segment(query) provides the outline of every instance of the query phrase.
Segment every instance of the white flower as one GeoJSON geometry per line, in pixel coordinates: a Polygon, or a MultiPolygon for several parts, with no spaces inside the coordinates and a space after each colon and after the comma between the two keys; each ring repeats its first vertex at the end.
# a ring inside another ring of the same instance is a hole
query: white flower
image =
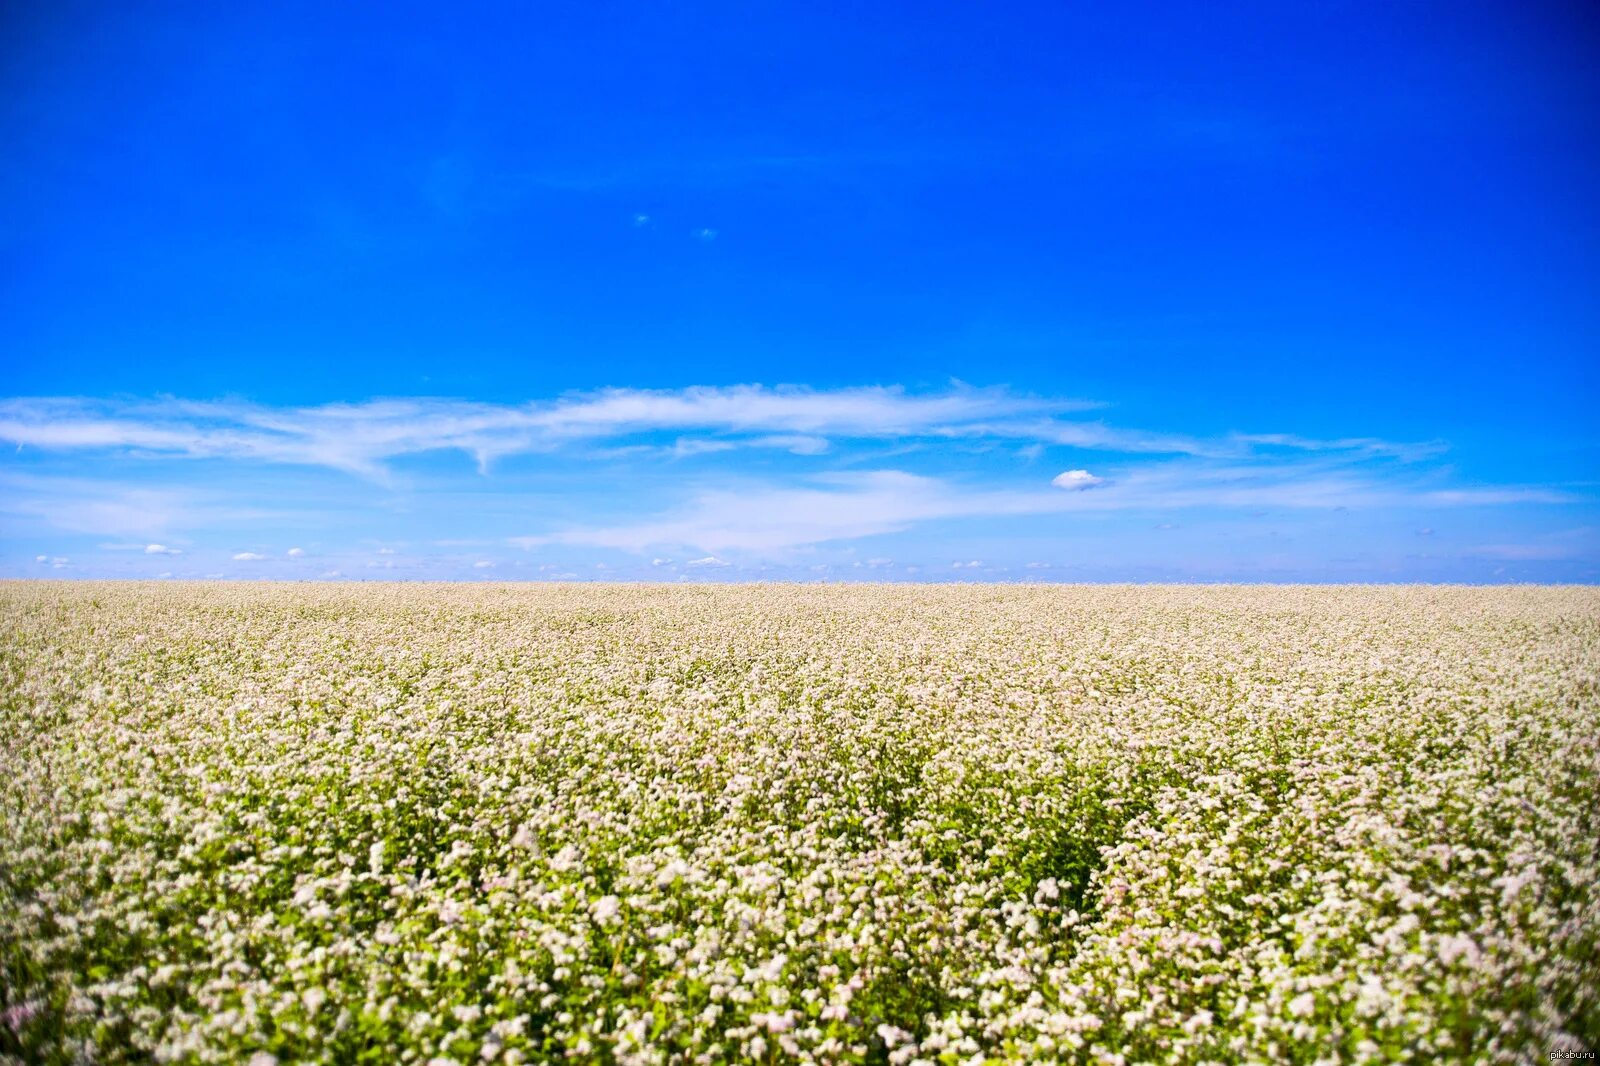
{"type": "Polygon", "coordinates": [[[616,921],[621,905],[620,899],[614,895],[607,895],[596,901],[590,908],[592,915],[597,923],[604,925],[611,924],[616,921]]]}
{"type": "Polygon", "coordinates": [[[31,998],[0,1005],[0,1034],[26,1033],[33,1058],[276,1063],[259,1045],[271,1016],[306,1061],[336,1059],[358,1017],[371,1052],[387,1061],[728,1062],[769,1054],[788,1061],[851,1062],[880,1048],[899,1065],[996,1061],[1278,1061],[1414,1046],[1449,1057],[1490,1043],[1512,1061],[1540,1056],[1547,1033],[1573,1029],[1574,941],[1600,904],[1593,833],[1600,599],[1593,588],[838,586],[123,586],[0,582],[9,686],[0,720],[0,808],[0,850],[29,875],[5,928],[38,980],[31,998]],[[898,1009],[883,983],[904,973],[945,1009],[898,1009]]]}

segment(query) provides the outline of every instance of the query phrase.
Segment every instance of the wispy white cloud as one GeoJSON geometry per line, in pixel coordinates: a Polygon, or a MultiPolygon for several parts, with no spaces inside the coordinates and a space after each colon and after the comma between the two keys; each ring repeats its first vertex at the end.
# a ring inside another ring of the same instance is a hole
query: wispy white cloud
{"type": "Polygon", "coordinates": [[[259,553],[246,551],[233,554],[231,558],[235,561],[261,561],[267,557],[259,553]]]}
{"type": "Polygon", "coordinates": [[[824,390],[746,385],[659,390],[611,389],[575,394],[551,402],[510,405],[434,399],[397,399],[282,409],[239,401],[196,402],[171,398],[149,401],[66,398],[16,398],[0,400],[0,439],[20,447],[51,451],[112,450],[148,457],[218,458],[329,467],[381,480],[390,459],[427,452],[453,450],[469,454],[483,467],[502,456],[657,432],[704,432],[713,438],[679,441],[682,454],[746,446],[780,448],[809,456],[827,451],[830,437],[874,439],[963,434],[978,420],[1027,415],[1056,417],[1093,406],[1086,401],[1037,398],[1002,389],[957,386],[940,392],[914,393],[893,386],[824,390]]]}
{"type": "Polygon", "coordinates": [[[642,551],[655,546],[687,546],[708,551],[780,552],[803,546],[898,532],[924,521],[969,516],[1021,515],[1059,510],[1058,494],[1048,490],[973,490],[935,478],[893,470],[819,475],[800,485],[747,487],[707,490],[696,495],[682,508],[634,524],[561,530],[550,534],[516,538],[512,541],[527,549],[553,543],[642,551]]]}
{"type": "MultiPolygon", "coordinates": [[[[794,455],[809,456],[821,455],[830,451],[831,445],[827,439],[808,435],[790,434],[735,438],[680,438],[667,450],[675,458],[684,458],[707,454],[733,451],[742,448],[766,448],[786,451],[794,455]]],[[[636,449],[640,451],[650,451],[648,447],[636,449]]]]}
{"type": "Polygon", "coordinates": [[[739,446],[733,441],[724,440],[683,438],[679,438],[670,449],[674,457],[681,458],[732,450],[739,446]]]}
{"type": "Polygon", "coordinates": [[[805,457],[827,453],[833,439],[909,441],[968,438],[1024,442],[1020,452],[1030,456],[1049,445],[1140,455],[1182,455],[1220,459],[1247,457],[1258,452],[1312,452],[1414,460],[1438,453],[1440,443],[1396,444],[1366,437],[1321,440],[1282,433],[1233,434],[1213,439],[1124,427],[1067,417],[1101,405],[1089,401],[1031,396],[1003,388],[956,386],[933,392],[911,392],[897,386],[814,389],[792,386],[739,385],[668,390],[606,389],[528,404],[494,404],[442,399],[392,399],[283,409],[240,401],[102,400],[79,398],[17,398],[0,400],[0,439],[22,447],[49,451],[110,450],[146,457],[216,458],[329,467],[382,481],[393,459],[429,452],[456,451],[470,455],[484,470],[502,456],[613,442],[652,433],[686,433],[665,450],[676,458],[749,447],[780,448],[805,457]]]}
{"type": "Polygon", "coordinates": [[[1593,556],[1600,547],[1600,531],[1592,527],[1578,527],[1549,533],[1514,542],[1483,544],[1468,547],[1464,553],[1467,557],[1512,562],[1535,562],[1569,560],[1593,556]]]}
{"type": "Polygon", "coordinates": [[[1206,440],[1185,435],[1110,426],[1101,421],[1072,421],[1053,419],[1044,420],[974,423],[948,431],[953,435],[980,436],[1028,440],[1083,449],[1139,454],[1158,454],[1221,457],[1238,454],[1248,450],[1227,440],[1206,440]]]}
{"type": "Polygon", "coordinates": [[[298,558],[304,556],[305,554],[304,550],[299,547],[290,547],[285,554],[291,558],[298,558]]]}
{"type": "Polygon", "coordinates": [[[144,554],[151,555],[177,555],[182,554],[180,549],[172,548],[159,543],[150,543],[145,546],[143,550],[144,554]]]}
{"type": "Polygon", "coordinates": [[[629,525],[569,530],[517,540],[526,548],[554,542],[641,551],[654,546],[683,545],[708,551],[739,550],[772,551],[828,541],[897,531],[920,519],[940,516],[948,510],[943,486],[935,480],[889,470],[865,474],[831,475],[814,484],[796,487],[764,487],[747,491],[718,489],[699,493],[680,511],[629,525]]]}
{"type": "Polygon", "coordinates": [[[1408,461],[1416,461],[1437,456],[1449,450],[1444,441],[1431,441],[1400,443],[1365,437],[1326,439],[1308,438],[1297,434],[1234,434],[1233,439],[1245,445],[1316,452],[1339,451],[1375,456],[1391,457],[1408,461]]]}
{"type": "MultiPolygon", "coordinates": [[[[699,491],[679,508],[630,523],[569,529],[511,539],[525,549],[554,544],[594,546],[640,552],[654,548],[682,546],[712,552],[780,553],[801,547],[901,532],[921,523],[946,519],[1147,510],[1158,512],[1193,508],[1326,510],[1415,506],[1467,506],[1490,502],[1571,499],[1545,490],[1505,488],[1441,490],[1334,465],[1278,462],[1240,466],[1181,460],[1121,470],[1115,478],[1097,479],[1095,492],[1062,492],[1042,482],[1035,488],[986,489],[895,470],[817,475],[799,484],[755,485],[699,491]]],[[[1069,486],[1079,486],[1082,480],[1069,478],[1069,486]]]]}
{"type": "Polygon", "coordinates": [[[267,521],[282,517],[283,513],[255,506],[244,506],[215,493],[186,487],[156,487],[132,486],[105,479],[47,476],[19,473],[0,473],[0,515],[71,532],[141,538],[141,543],[127,550],[143,550],[144,538],[155,539],[173,531],[246,521],[267,521]]]}
{"type": "Polygon", "coordinates": [[[1506,486],[1432,490],[1421,495],[1421,503],[1448,506],[1495,506],[1519,504],[1557,504],[1578,502],[1580,497],[1563,490],[1540,487],[1506,486]]]}
{"type": "Polygon", "coordinates": [[[1580,554],[1577,545],[1548,543],[1481,544],[1467,549],[1465,554],[1472,557],[1505,561],[1547,561],[1574,558],[1580,554]]]}
{"type": "Polygon", "coordinates": [[[753,446],[781,449],[796,455],[811,456],[824,454],[830,450],[832,444],[826,439],[821,437],[797,434],[775,435],[753,438],[748,442],[753,446]]]}

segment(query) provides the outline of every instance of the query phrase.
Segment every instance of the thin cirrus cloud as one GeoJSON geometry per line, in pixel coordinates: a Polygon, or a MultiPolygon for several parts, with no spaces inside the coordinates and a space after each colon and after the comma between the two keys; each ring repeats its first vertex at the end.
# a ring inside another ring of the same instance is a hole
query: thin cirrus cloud
{"type": "MultiPolygon", "coordinates": [[[[915,522],[956,515],[973,505],[938,480],[896,471],[827,475],[809,485],[702,491],[683,508],[639,522],[565,530],[550,534],[512,538],[512,544],[529,549],[551,544],[583,545],[641,552],[660,545],[683,545],[714,553],[727,550],[762,552],[781,551],[799,546],[900,531],[915,522]]],[[[711,565],[705,558],[686,565],[711,565]]]]}
{"type": "MultiPolygon", "coordinates": [[[[73,533],[106,534],[149,538],[159,549],[164,544],[154,539],[178,531],[252,522],[282,521],[284,513],[249,501],[239,501],[214,490],[189,486],[158,486],[130,485],[105,477],[48,476],[0,471],[0,518],[36,522],[73,533]]],[[[152,555],[168,552],[150,551],[147,543],[129,544],[124,550],[143,550],[152,555]]]]}
{"type": "Polygon", "coordinates": [[[798,485],[756,485],[698,492],[684,505],[640,521],[568,529],[510,539],[511,544],[528,550],[563,544],[637,552],[681,546],[716,553],[779,554],[826,543],[904,532],[921,523],[960,518],[1008,518],[1076,512],[1165,511],[1190,508],[1322,510],[1574,502],[1569,495],[1538,488],[1472,488],[1443,491],[1428,488],[1427,475],[1403,481],[1324,463],[1317,470],[1286,463],[1218,467],[1190,460],[1129,469],[1110,480],[1079,470],[1064,473],[1069,488],[1095,487],[1097,492],[1061,491],[1053,487],[985,489],[903,471],[841,472],[819,474],[798,485]]]}
{"type": "MultiPolygon", "coordinates": [[[[829,440],[820,437],[796,434],[777,434],[731,440],[711,438],[680,438],[670,447],[670,454],[675,458],[686,458],[702,455],[736,450],[742,447],[779,449],[795,455],[814,456],[828,452],[831,447],[829,440]]],[[[642,448],[646,451],[655,449],[642,448]]]]}
{"type": "Polygon", "coordinates": [[[1440,440],[1403,443],[1386,441],[1368,437],[1338,438],[1327,440],[1320,440],[1293,434],[1234,434],[1231,439],[1248,446],[1305,451],[1341,451],[1370,456],[1386,456],[1412,461],[1416,461],[1438,456],[1448,450],[1447,444],[1440,440]]]}
{"type": "Polygon", "coordinates": [[[80,398],[16,398],[0,400],[0,441],[44,452],[114,451],[142,458],[214,458],[327,467],[382,481],[393,459],[430,452],[457,451],[471,455],[483,470],[499,457],[591,445],[626,443],[627,438],[662,432],[689,434],[663,450],[677,459],[756,446],[812,457],[830,451],[832,439],[885,440],[984,438],[1128,453],[1237,457],[1265,448],[1415,456],[1431,446],[1393,445],[1366,438],[1324,441],[1284,434],[1235,435],[1213,439],[1118,427],[1070,416],[1102,405],[1087,400],[1038,397],[1002,388],[953,387],[923,394],[884,386],[827,389],[742,385],[669,390],[607,389],[525,404],[497,404],[445,399],[391,399],[297,407],[274,407],[240,401],[118,400],[80,398]]]}
{"type": "Polygon", "coordinates": [[[890,386],[826,390],[748,385],[667,390],[607,389],[544,402],[515,405],[436,399],[396,399],[281,409],[238,401],[137,401],[76,398],[19,398],[0,400],[0,441],[46,451],[118,450],[149,457],[224,458],[328,467],[381,479],[388,459],[433,451],[454,450],[472,455],[483,468],[496,458],[663,431],[698,431],[721,435],[727,440],[688,446],[688,450],[722,450],[721,444],[779,447],[805,455],[827,451],[828,437],[881,438],[959,433],[976,420],[1025,415],[1058,415],[1095,406],[1084,401],[1041,399],[1004,390],[959,387],[925,395],[890,386]]]}

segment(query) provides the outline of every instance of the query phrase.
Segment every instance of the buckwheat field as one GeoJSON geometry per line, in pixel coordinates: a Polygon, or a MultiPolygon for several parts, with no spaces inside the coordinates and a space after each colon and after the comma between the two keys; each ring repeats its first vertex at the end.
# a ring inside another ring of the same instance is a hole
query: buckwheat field
{"type": "Polygon", "coordinates": [[[1600,1030],[1600,591],[1581,588],[201,585],[4,583],[0,600],[0,1048],[7,1061],[284,1063],[1231,1062],[1526,1061],[1594,1049],[1600,1030]]]}

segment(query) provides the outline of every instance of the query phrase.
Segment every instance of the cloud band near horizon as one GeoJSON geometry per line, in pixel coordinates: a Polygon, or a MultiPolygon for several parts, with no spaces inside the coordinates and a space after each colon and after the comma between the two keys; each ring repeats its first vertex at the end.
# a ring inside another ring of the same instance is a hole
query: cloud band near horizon
{"type": "MultiPolygon", "coordinates": [[[[1325,440],[1270,426],[1207,434],[1109,424],[1101,402],[955,384],[923,393],[901,387],[699,386],[673,390],[610,388],[515,404],[418,397],[292,407],[228,400],[61,397],[0,399],[0,438],[15,448],[0,464],[0,514],[11,527],[118,538],[139,537],[197,567],[217,529],[254,529],[215,549],[222,562],[286,565],[307,555],[297,544],[336,524],[344,529],[416,526],[428,511],[433,541],[538,551],[573,549],[718,560],[691,569],[725,571],[873,538],[912,538],[950,523],[984,526],[991,547],[1026,524],[1068,540],[1086,524],[1115,515],[1381,513],[1482,512],[1591,502],[1580,486],[1472,482],[1441,461],[1443,441],[1393,442],[1358,433],[1325,440]],[[241,481],[271,476],[274,490],[242,493],[241,481]],[[450,452],[471,458],[476,473],[449,462],[450,452]],[[560,485],[539,479],[567,473],[560,485]]],[[[1519,544],[1508,523],[1478,521],[1473,533],[1502,559],[1549,560],[1587,542],[1584,536],[1519,544]]],[[[493,560],[474,559],[474,571],[494,570],[493,560]]]]}

